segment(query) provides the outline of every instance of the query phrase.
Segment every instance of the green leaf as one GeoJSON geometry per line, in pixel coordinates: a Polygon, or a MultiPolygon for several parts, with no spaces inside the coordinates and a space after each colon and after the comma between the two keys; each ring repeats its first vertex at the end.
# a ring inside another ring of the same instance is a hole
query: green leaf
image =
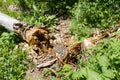
{"type": "Polygon", "coordinates": [[[72,75],[72,79],[74,80],[79,79],[83,76],[82,75],[79,69],[78,71],[74,71],[72,75]]]}
{"type": "Polygon", "coordinates": [[[87,79],[88,80],[103,80],[103,77],[97,72],[91,69],[87,68],[87,74],[88,72],[87,79]]]}
{"type": "Polygon", "coordinates": [[[72,69],[73,68],[69,65],[67,64],[66,63],[63,67],[62,71],[67,72],[71,71],[72,69]]]}
{"type": "Polygon", "coordinates": [[[99,65],[102,66],[106,66],[106,67],[110,65],[109,62],[109,60],[107,56],[103,55],[99,57],[98,56],[99,65]]]}
{"type": "Polygon", "coordinates": [[[33,6],[34,11],[38,13],[39,11],[36,5],[34,3],[33,6]]]}
{"type": "Polygon", "coordinates": [[[113,71],[114,70],[108,69],[104,69],[102,74],[106,77],[111,78],[109,79],[114,79],[115,75],[113,71]]]}

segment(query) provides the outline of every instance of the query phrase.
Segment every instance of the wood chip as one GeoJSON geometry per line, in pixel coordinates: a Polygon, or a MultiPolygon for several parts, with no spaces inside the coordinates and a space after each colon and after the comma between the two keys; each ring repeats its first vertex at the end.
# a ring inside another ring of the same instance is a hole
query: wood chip
{"type": "Polygon", "coordinates": [[[46,62],[38,65],[37,68],[38,69],[44,68],[52,65],[56,62],[57,59],[52,59],[54,60],[48,61],[46,62]]]}

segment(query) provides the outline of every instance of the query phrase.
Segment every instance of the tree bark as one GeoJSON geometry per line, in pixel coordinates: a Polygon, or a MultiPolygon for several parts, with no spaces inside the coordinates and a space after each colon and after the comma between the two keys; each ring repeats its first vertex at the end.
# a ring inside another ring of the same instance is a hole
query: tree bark
{"type": "Polygon", "coordinates": [[[14,31],[13,27],[15,23],[20,23],[20,21],[13,18],[1,12],[0,13],[0,25],[1,25],[7,29],[7,30],[11,32],[14,31]]]}
{"type": "Polygon", "coordinates": [[[29,23],[22,22],[11,17],[1,12],[0,13],[0,25],[1,25],[7,29],[8,31],[13,32],[16,34],[28,43],[28,44],[33,45],[40,45],[41,44],[42,46],[43,42],[44,42],[44,43],[49,45],[50,43],[50,39],[53,38],[49,35],[50,31],[47,27],[40,27],[28,24],[29,23]]]}

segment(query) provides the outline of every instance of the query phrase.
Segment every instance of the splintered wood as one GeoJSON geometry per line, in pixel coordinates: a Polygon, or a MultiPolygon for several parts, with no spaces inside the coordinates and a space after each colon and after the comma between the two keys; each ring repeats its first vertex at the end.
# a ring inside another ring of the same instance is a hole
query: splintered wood
{"type": "MultiPolygon", "coordinates": [[[[116,35],[111,35],[111,33],[117,31],[120,26],[120,25],[117,25],[110,29],[107,29],[103,31],[96,29],[94,33],[93,32],[93,37],[88,38],[84,40],[81,42],[76,42],[73,44],[68,46],[64,45],[64,41],[66,38],[66,37],[64,38],[63,39],[63,42],[62,41],[60,38],[62,38],[62,37],[56,37],[56,40],[54,36],[57,34],[55,34],[53,35],[51,30],[46,27],[37,27],[33,25],[32,26],[28,24],[24,23],[18,23],[14,24],[14,31],[24,39],[31,48],[30,52],[29,50],[29,55],[33,60],[36,64],[39,69],[46,67],[48,67],[53,66],[51,67],[61,66],[65,64],[65,63],[69,64],[73,64],[77,62],[84,54],[84,51],[91,48],[94,45],[98,44],[101,39],[108,37],[115,37],[120,38],[120,36],[116,35]],[[60,48],[60,51],[56,51],[59,50],[60,48]],[[57,38],[58,38],[60,39],[58,40],[57,38]],[[57,44],[56,42],[57,40],[57,44]],[[58,49],[57,47],[58,45],[58,49]]],[[[66,36],[63,34],[62,34],[62,35],[66,36]]],[[[65,34],[67,34],[66,32],[65,34]]],[[[68,36],[70,35],[66,35],[68,36]]],[[[60,33],[61,35],[61,32],[60,33]]]]}
{"type": "MultiPolygon", "coordinates": [[[[110,29],[102,30],[103,31],[96,29],[96,30],[94,34],[93,33],[93,37],[92,37],[85,39],[81,42],[77,42],[72,45],[69,47],[68,48],[64,56],[63,61],[65,63],[74,63],[78,61],[78,59],[83,58],[81,57],[85,54],[83,54],[85,50],[86,51],[88,49],[92,48],[92,46],[97,45],[100,41],[101,40],[104,38],[113,37],[119,39],[120,37],[120,35],[113,35],[112,33],[117,31],[118,29],[119,31],[120,25],[120,24],[118,24],[114,26],[110,29]]],[[[85,60],[84,58],[83,60],[85,60]]]]}
{"type": "Polygon", "coordinates": [[[28,51],[29,56],[34,62],[34,63],[40,67],[40,64],[45,64],[41,66],[47,67],[46,66],[50,65],[50,62],[47,62],[53,60],[55,59],[55,55],[53,49],[53,43],[52,45],[54,38],[55,40],[54,35],[53,37],[50,31],[51,30],[46,27],[41,27],[37,26],[39,27],[32,25],[32,26],[28,24],[24,23],[18,23],[14,24],[14,32],[24,39],[26,42],[30,47],[31,48],[29,52],[28,51]]]}
{"type": "Polygon", "coordinates": [[[52,45],[51,44],[53,39],[54,39],[52,35],[50,35],[50,30],[46,27],[37,27],[33,25],[32,26],[28,24],[24,23],[15,23],[17,24],[13,24],[15,25],[14,28],[14,32],[16,32],[19,36],[20,34],[20,38],[21,37],[31,46],[35,49],[39,48],[38,49],[40,48],[41,50],[45,51],[49,48],[52,48],[52,45]]]}

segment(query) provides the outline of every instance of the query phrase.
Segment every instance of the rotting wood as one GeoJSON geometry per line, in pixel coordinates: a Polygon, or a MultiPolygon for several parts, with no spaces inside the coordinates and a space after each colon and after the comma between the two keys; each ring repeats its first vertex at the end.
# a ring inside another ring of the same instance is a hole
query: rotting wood
{"type": "MultiPolygon", "coordinates": [[[[13,31],[23,39],[29,44],[29,47],[30,45],[35,52],[36,50],[37,55],[34,56],[35,61],[37,57],[41,57],[39,55],[41,54],[38,53],[43,53],[42,56],[43,55],[42,57],[45,58],[47,57],[46,54],[49,55],[48,52],[50,52],[49,48],[53,49],[53,47],[56,47],[51,44],[51,40],[52,42],[54,38],[52,37],[55,37],[50,34],[50,29],[49,29],[46,27],[39,27],[32,25],[31,25],[27,23],[21,22],[4,14],[0,12],[0,25],[4,26],[4,27],[10,31],[13,31]]],[[[118,24],[113,27],[114,28],[103,30],[105,31],[99,31],[101,32],[97,31],[97,32],[94,36],[86,39],[82,42],[77,42],[72,45],[69,47],[67,47],[67,51],[64,54],[64,56],[60,56],[58,52],[57,54],[55,51],[54,55],[57,57],[53,58],[56,60],[48,61],[44,62],[39,64],[37,67],[38,68],[42,68],[47,67],[52,65],[56,62],[60,62],[62,65],[66,63],[74,63],[78,60],[77,58],[78,56],[81,57],[82,53],[86,50],[92,47],[91,46],[91,45],[95,45],[98,44],[101,39],[108,37],[110,37],[112,32],[113,32],[117,31],[120,26],[120,24],[118,24]],[[56,58],[58,59],[55,59],[56,58]]],[[[118,38],[120,38],[120,36],[115,36],[118,38]]]]}
{"type": "Polygon", "coordinates": [[[23,22],[20,21],[8,16],[9,15],[3,14],[5,13],[0,12],[0,25],[1,25],[7,29],[8,31],[13,32],[14,32],[24,40],[28,43],[26,44],[30,44],[29,45],[38,55],[39,56],[40,54],[45,56],[42,57],[46,57],[46,55],[52,51],[51,48],[53,47],[52,43],[53,39],[55,39],[53,35],[52,37],[51,33],[50,35],[51,31],[48,27],[43,27],[31,25],[27,23],[23,22]],[[42,54],[43,53],[45,54],[42,54]]]}
{"type": "MultiPolygon", "coordinates": [[[[78,61],[77,57],[79,57],[77,56],[81,57],[85,54],[81,54],[85,52],[83,51],[87,51],[85,50],[92,48],[93,45],[97,45],[100,41],[101,40],[105,38],[111,37],[114,36],[118,39],[119,37],[120,39],[120,36],[119,35],[115,36],[117,35],[111,35],[112,33],[118,30],[119,30],[120,26],[120,24],[116,24],[116,25],[109,29],[104,30],[99,32],[97,30],[97,34],[95,34],[95,37],[93,33],[93,37],[87,38],[85,39],[81,42],[75,42],[73,45],[69,47],[64,56],[62,59],[63,62],[60,64],[67,63],[73,63],[78,61]]],[[[86,59],[87,61],[87,58],[86,59]]]]}
{"type": "Polygon", "coordinates": [[[52,46],[51,43],[51,42],[53,38],[53,36],[49,35],[50,31],[51,30],[46,27],[40,27],[28,24],[29,23],[22,22],[11,17],[1,12],[0,13],[0,25],[1,25],[7,29],[9,31],[14,32],[24,40],[30,45],[34,45],[35,48],[36,46],[42,48],[43,48],[43,47],[47,49],[48,47],[52,46]]]}
{"type": "Polygon", "coordinates": [[[38,65],[37,68],[39,69],[51,66],[52,65],[58,60],[56,59],[52,59],[54,60],[48,61],[46,62],[38,65]]]}

